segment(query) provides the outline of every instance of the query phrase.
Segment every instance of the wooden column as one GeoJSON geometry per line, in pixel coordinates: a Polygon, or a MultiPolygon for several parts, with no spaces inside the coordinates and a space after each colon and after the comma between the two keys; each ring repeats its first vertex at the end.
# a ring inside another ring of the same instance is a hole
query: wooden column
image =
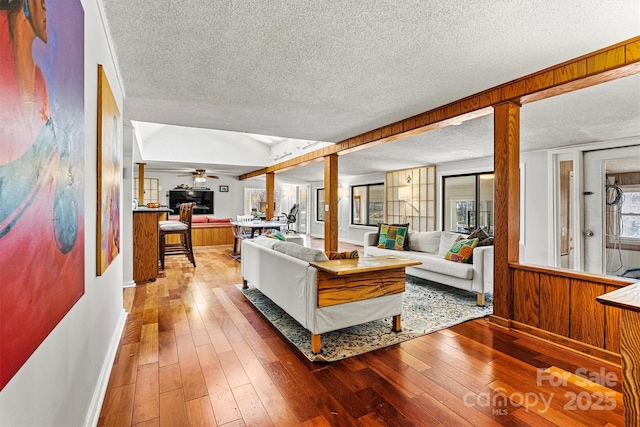
{"type": "Polygon", "coordinates": [[[144,173],[145,165],[147,163],[137,163],[138,167],[138,195],[137,193],[138,202],[139,206],[143,206],[145,205],[144,198],[144,187],[145,171],[144,173]]]}
{"type": "Polygon", "coordinates": [[[513,285],[509,262],[519,262],[520,191],[519,184],[519,164],[520,144],[519,140],[520,126],[519,122],[520,106],[512,102],[505,102],[494,106],[494,159],[495,189],[494,197],[495,219],[494,254],[494,315],[503,319],[512,319],[513,309],[513,285]]]}
{"type": "Polygon", "coordinates": [[[325,205],[324,210],[325,212],[324,223],[325,251],[338,251],[338,162],[338,158],[337,154],[331,154],[324,157],[324,173],[325,205]]]}
{"type": "Polygon", "coordinates": [[[273,219],[275,205],[274,207],[275,182],[275,173],[271,172],[266,174],[266,188],[267,206],[265,214],[267,220],[273,219]]]}

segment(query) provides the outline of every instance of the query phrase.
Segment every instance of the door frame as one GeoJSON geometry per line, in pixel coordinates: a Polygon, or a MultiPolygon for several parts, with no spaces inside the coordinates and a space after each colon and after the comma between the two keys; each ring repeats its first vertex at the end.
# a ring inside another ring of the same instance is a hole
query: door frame
{"type": "Polygon", "coordinates": [[[582,226],[582,178],[582,150],[569,149],[549,150],[549,171],[548,192],[551,200],[549,212],[549,236],[548,245],[549,257],[548,261],[550,266],[561,268],[560,233],[559,235],[560,219],[560,162],[565,161],[573,161],[573,185],[569,190],[571,208],[569,217],[570,229],[566,231],[574,238],[573,270],[581,271],[583,263],[583,252],[582,248],[583,242],[581,230],[582,226]]]}
{"type": "Polygon", "coordinates": [[[549,266],[560,267],[560,250],[558,230],[559,220],[559,187],[560,161],[567,160],[573,160],[573,191],[572,204],[575,208],[571,215],[572,233],[574,237],[575,249],[573,270],[584,271],[584,237],[582,232],[584,225],[583,205],[584,201],[584,153],[591,151],[613,149],[640,145],[640,138],[636,137],[607,141],[597,142],[564,148],[548,150],[548,170],[550,179],[548,181],[548,193],[550,200],[550,208],[548,212],[548,236],[549,266]]]}

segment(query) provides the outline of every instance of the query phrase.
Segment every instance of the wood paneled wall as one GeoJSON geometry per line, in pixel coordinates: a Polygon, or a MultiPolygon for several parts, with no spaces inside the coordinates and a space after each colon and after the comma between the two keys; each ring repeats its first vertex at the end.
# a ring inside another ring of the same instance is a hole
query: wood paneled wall
{"type": "Polygon", "coordinates": [[[513,288],[513,316],[510,326],[590,354],[618,363],[620,359],[614,353],[620,353],[620,309],[603,305],[597,302],[596,297],[630,284],[627,281],[570,271],[534,266],[511,264],[513,288]]]}
{"type": "MultiPolygon", "coordinates": [[[[219,226],[215,227],[192,227],[192,242],[193,246],[209,246],[233,244],[234,238],[232,226],[228,226],[222,227],[219,226]]],[[[179,243],[179,235],[167,235],[167,243],[179,243]]]]}

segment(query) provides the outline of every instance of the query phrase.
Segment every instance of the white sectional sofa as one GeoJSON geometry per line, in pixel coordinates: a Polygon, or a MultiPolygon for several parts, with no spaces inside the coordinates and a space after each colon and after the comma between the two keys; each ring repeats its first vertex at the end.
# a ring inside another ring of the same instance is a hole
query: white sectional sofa
{"type": "Polygon", "coordinates": [[[289,242],[264,237],[253,240],[242,240],[241,272],[245,287],[248,283],[259,290],[272,301],[286,312],[311,333],[312,349],[315,353],[320,352],[320,334],[335,330],[401,314],[404,293],[381,296],[375,298],[324,307],[319,307],[317,285],[318,270],[308,263],[328,260],[323,251],[305,247],[289,242]]]}
{"type": "Polygon", "coordinates": [[[365,233],[364,240],[364,256],[380,256],[393,254],[421,261],[421,265],[406,268],[406,274],[477,293],[477,305],[484,306],[484,293],[493,292],[493,246],[474,247],[472,263],[459,263],[444,259],[445,255],[458,236],[466,236],[458,233],[444,231],[418,232],[409,230],[409,251],[400,251],[378,248],[378,232],[365,233]]]}

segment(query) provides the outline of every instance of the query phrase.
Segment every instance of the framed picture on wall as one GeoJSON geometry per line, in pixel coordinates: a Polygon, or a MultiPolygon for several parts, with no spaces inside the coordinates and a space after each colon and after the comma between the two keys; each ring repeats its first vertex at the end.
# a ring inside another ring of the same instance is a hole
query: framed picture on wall
{"type": "Polygon", "coordinates": [[[226,185],[220,185],[219,187],[219,191],[222,192],[227,192],[229,191],[229,187],[226,185]]]}
{"type": "Polygon", "coordinates": [[[98,203],[96,240],[97,258],[97,276],[102,275],[119,253],[120,218],[120,206],[119,202],[121,169],[120,163],[119,143],[120,113],[102,65],[98,65],[98,131],[97,190],[98,203]]]}

